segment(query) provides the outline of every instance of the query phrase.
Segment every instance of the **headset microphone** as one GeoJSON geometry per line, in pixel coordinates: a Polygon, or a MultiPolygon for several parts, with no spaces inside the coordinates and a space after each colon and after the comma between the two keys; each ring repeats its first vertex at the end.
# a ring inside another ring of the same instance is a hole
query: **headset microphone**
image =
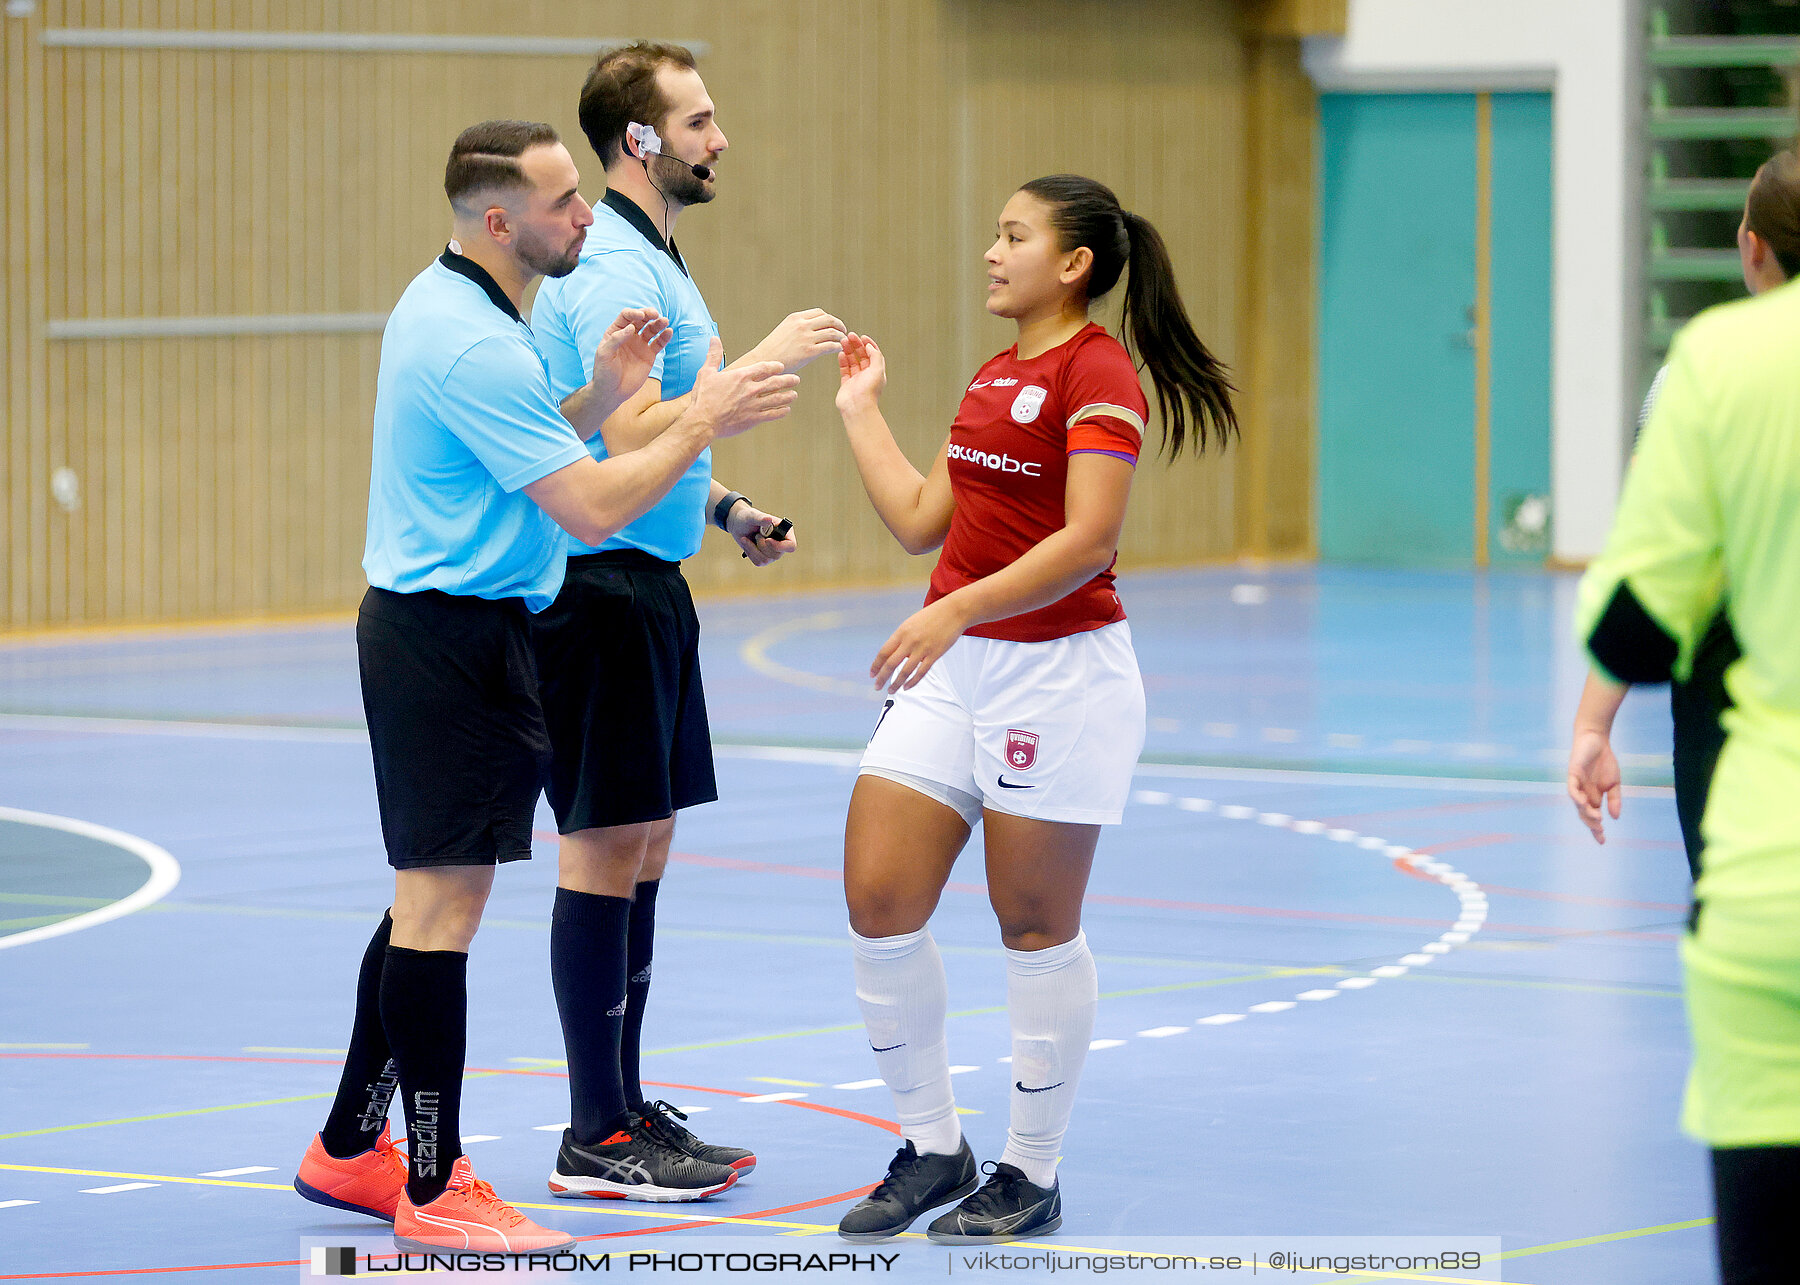
{"type": "Polygon", "coordinates": [[[654,127],[632,121],[627,127],[627,134],[638,143],[644,157],[660,156],[690,169],[697,178],[703,181],[710,180],[714,173],[711,166],[686,162],[680,158],[666,156],[662,149],[662,141],[654,127]]]}

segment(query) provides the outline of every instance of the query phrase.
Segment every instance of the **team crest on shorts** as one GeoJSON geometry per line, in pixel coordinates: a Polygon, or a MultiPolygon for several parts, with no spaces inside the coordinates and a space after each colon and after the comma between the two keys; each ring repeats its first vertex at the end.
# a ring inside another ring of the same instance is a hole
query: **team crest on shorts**
{"type": "Polygon", "coordinates": [[[1047,395],[1047,388],[1034,385],[1028,385],[1020,390],[1011,407],[1011,416],[1017,423],[1026,424],[1034,422],[1047,395]]]}
{"type": "Polygon", "coordinates": [[[1010,728],[1007,733],[1006,760],[1010,768],[1016,771],[1022,771],[1031,768],[1035,762],[1039,738],[1037,734],[1010,728]]]}

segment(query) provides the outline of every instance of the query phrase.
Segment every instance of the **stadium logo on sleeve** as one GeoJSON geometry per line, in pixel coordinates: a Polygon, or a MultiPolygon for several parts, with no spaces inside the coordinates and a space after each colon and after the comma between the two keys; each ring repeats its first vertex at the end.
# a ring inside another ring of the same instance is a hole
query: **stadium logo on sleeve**
{"type": "Polygon", "coordinates": [[[1036,420],[1047,394],[1047,388],[1034,385],[1028,385],[1020,390],[1011,407],[1011,416],[1018,424],[1029,424],[1036,420]]]}
{"type": "Polygon", "coordinates": [[[1035,762],[1039,738],[1037,734],[1010,728],[1007,733],[1006,760],[1010,768],[1017,771],[1028,770],[1035,762]]]}

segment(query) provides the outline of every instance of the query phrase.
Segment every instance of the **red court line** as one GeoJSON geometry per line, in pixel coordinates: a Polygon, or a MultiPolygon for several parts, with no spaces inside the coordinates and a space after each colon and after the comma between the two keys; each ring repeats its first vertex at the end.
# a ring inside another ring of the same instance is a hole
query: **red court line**
{"type": "MultiPolygon", "coordinates": [[[[576,1237],[577,1242],[636,1236],[674,1230],[733,1225],[734,1220],[767,1218],[829,1205],[868,1194],[875,1185],[870,1185],[805,1202],[748,1213],[732,1214],[718,1220],[686,1221],[576,1237]]],[[[275,1261],[70,1272],[0,1275],[0,1280],[62,1279],[168,1273],[183,1271],[222,1270],[301,1266],[308,1260],[275,1261]]],[[[256,1063],[281,1062],[338,1065],[335,1061],[320,1059],[284,1059],[226,1056],[151,1054],[37,1053],[0,1053],[0,1057],[31,1058],[210,1061],[256,1063]]],[[[864,1114],[819,1103],[788,1100],[779,1104],[808,1109],[875,1126],[898,1135],[901,1131],[897,1124],[864,1114]]],[[[760,1095],[746,1091],[646,1080],[647,1086],[746,1098],[760,1095]]],[[[567,1072],[473,1067],[469,1071],[567,1079],[567,1072]]]]}
{"type": "MultiPolygon", "coordinates": [[[[78,1052],[0,1052],[0,1058],[18,1059],[57,1058],[84,1060],[157,1060],[305,1064],[342,1066],[338,1059],[293,1059],[208,1055],[82,1053],[78,1052]]],[[[781,1104],[816,1111],[871,1125],[898,1134],[899,1125],[869,1115],[820,1103],[791,1100],[781,1104]]],[[[530,1077],[567,1078],[567,1071],[537,1069],[466,1067],[465,1073],[498,1074],[530,1077]]],[[[646,1080],[642,1082],[650,1086],[747,1098],[763,1095],[746,1091],[646,1080]]]]}
{"type": "Polygon", "coordinates": [[[1328,825],[1341,826],[1351,822],[1365,822],[1370,820],[1431,814],[1461,813],[1512,807],[1530,803],[1566,804],[1566,797],[1558,795],[1535,794],[1507,798],[1433,804],[1317,819],[1328,825]]]}
{"type": "Polygon", "coordinates": [[[308,1260],[275,1261],[222,1264],[206,1264],[153,1268],[119,1269],[103,1271],[71,1272],[0,1275],[0,1280],[63,1279],[89,1277],[100,1277],[166,1273],[188,1271],[247,1269],[274,1267],[289,1267],[305,1265],[308,1260]]]}
{"type": "MultiPolygon", "coordinates": [[[[1431,918],[1374,915],[1361,913],[1277,908],[1089,893],[1083,900],[1090,904],[1316,922],[1330,922],[1439,929],[1455,916],[1431,918]]],[[[841,872],[814,867],[801,867],[684,853],[670,853],[671,861],[751,873],[789,874],[841,882],[841,872]]],[[[1572,930],[1566,928],[1490,922],[1485,926],[1491,930],[1548,936],[1565,936],[1572,930]]],[[[1575,931],[1596,935],[1641,936],[1654,940],[1672,939],[1666,934],[1640,934],[1614,929],[1595,928],[1575,931]]],[[[986,885],[950,882],[945,890],[987,896],[986,885]]],[[[1395,865],[1407,874],[1435,884],[1436,879],[1396,860],[1395,865]]],[[[1513,836],[1482,836],[1483,841],[1498,842],[1513,836]]],[[[1424,855],[1443,849],[1417,849],[1424,855]]],[[[1641,907],[1632,902],[1629,908],[1662,908],[1654,906],[1641,907]]]]}
{"type": "Polygon", "coordinates": [[[1676,903],[1662,903],[1606,898],[1586,895],[1517,888],[1484,883],[1480,885],[1486,893],[1522,898],[1594,906],[1673,912],[1684,914],[1690,909],[1688,905],[1676,903]]]}
{"type": "Polygon", "coordinates": [[[1500,843],[1509,842],[1521,837],[1510,833],[1492,833],[1481,835],[1472,835],[1446,841],[1412,850],[1417,854],[1430,856],[1452,851],[1465,850],[1471,848],[1491,846],[1500,843]]]}
{"type": "MultiPolygon", "coordinates": [[[[635,1236],[669,1230],[732,1225],[731,1218],[707,1221],[690,1221],[576,1237],[577,1241],[588,1241],[635,1236]]],[[[735,1218],[767,1218],[787,1213],[802,1211],[866,1195],[874,1189],[875,1183],[860,1188],[811,1201],[752,1214],[731,1216],[735,1218]]]]}

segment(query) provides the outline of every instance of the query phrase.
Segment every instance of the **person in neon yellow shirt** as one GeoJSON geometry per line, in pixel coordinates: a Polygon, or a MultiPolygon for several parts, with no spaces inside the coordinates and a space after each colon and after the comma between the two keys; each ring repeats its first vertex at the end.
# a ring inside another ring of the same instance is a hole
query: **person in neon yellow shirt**
{"type": "MultiPolygon", "coordinates": [[[[1724,742],[1700,820],[1705,853],[1682,951],[1694,1048],[1682,1125],[1712,1148],[1722,1279],[1729,1285],[1791,1280],[1786,1221],[1800,1204],[1800,809],[1800,463],[1800,286],[1789,283],[1705,312],[1676,337],[1660,392],[1627,478],[1607,548],[1582,579],[1576,610],[1577,635],[1589,652],[1602,693],[1617,693],[1623,684],[1689,680],[1701,642],[1722,607],[1743,652],[1724,672],[1724,742]]],[[[1789,150],[1759,170],[1739,248],[1761,239],[1779,254],[1800,252],[1800,160],[1789,150]]],[[[1580,775],[1571,761],[1571,793],[1595,826],[1603,795],[1618,816],[1617,769],[1580,775]]],[[[1780,264],[1790,277],[1800,262],[1780,264]]]]}
{"type": "MultiPolygon", "coordinates": [[[[1678,815],[1691,876],[1698,877],[1703,849],[1699,821],[1724,737],[1720,720],[1727,701],[1722,674],[1742,653],[1722,608],[1697,647],[1688,679],[1671,684],[1671,709],[1674,731],[1674,782],[1678,815]]],[[[1587,678],[1575,718],[1567,776],[1569,795],[1597,843],[1605,843],[1603,801],[1614,820],[1620,816],[1622,793],[1619,767],[1611,746],[1611,730],[1628,688],[1596,673],[1587,678]]],[[[1799,201],[1792,167],[1783,168],[1778,157],[1763,165],[1752,186],[1738,233],[1742,275],[1752,296],[1778,287],[1800,273],[1800,223],[1792,212],[1799,201]]],[[[1660,368],[1639,416],[1639,434],[1647,423],[1668,369],[1660,368]]]]}

